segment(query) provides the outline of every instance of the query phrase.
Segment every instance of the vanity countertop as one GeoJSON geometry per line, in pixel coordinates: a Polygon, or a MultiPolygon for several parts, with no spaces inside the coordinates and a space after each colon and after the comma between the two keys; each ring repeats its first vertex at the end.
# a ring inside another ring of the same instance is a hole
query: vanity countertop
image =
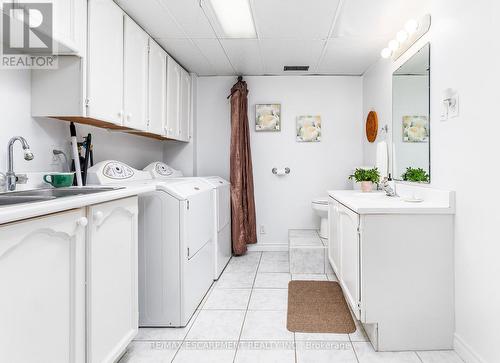
{"type": "Polygon", "coordinates": [[[46,201],[18,204],[7,206],[0,206],[0,224],[2,224],[64,211],[72,209],[80,208],[109,201],[128,197],[154,191],[156,187],[154,183],[138,183],[128,185],[124,188],[108,191],[89,194],[64,197],[46,201]]]}
{"type": "Polygon", "coordinates": [[[445,191],[426,188],[416,188],[414,191],[402,190],[399,197],[387,197],[384,192],[376,191],[368,193],[364,193],[358,190],[334,190],[328,191],[329,196],[359,214],[455,214],[454,192],[449,191],[445,191]],[[414,197],[420,198],[424,200],[420,202],[409,202],[405,199],[414,197]]]}

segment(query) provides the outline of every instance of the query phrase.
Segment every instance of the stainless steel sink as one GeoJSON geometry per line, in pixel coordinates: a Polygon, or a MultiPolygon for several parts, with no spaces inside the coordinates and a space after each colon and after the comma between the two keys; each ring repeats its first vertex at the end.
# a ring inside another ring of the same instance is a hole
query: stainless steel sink
{"type": "Polygon", "coordinates": [[[30,203],[34,202],[45,201],[55,199],[55,197],[48,197],[26,196],[16,196],[0,195],[0,206],[4,206],[23,203],[30,203]]]}
{"type": "Polygon", "coordinates": [[[51,200],[58,198],[65,197],[91,194],[121,189],[120,187],[69,187],[67,188],[54,188],[27,190],[23,191],[0,193],[0,206],[13,205],[11,204],[29,203],[51,200]]]}

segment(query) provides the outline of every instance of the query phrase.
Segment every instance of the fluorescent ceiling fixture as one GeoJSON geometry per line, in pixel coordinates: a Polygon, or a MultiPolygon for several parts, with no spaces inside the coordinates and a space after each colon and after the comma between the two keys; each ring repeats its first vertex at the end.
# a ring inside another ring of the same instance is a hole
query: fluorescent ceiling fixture
{"type": "Polygon", "coordinates": [[[211,0],[212,7],[224,32],[225,32],[226,36],[234,38],[256,38],[256,33],[249,4],[248,0],[211,0]]]}

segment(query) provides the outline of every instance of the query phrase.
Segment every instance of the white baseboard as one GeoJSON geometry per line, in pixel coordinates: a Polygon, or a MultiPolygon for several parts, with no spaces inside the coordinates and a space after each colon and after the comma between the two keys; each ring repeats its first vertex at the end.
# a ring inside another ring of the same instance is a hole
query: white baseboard
{"type": "Polygon", "coordinates": [[[455,333],[454,336],[454,349],[456,352],[465,363],[487,363],[483,359],[479,357],[479,356],[459,335],[455,333]]]}
{"type": "Polygon", "coordinates": [[[285,252],[289,250],[288,244],[282,243],[258,243],[254,244],[251,244],[247,246],[249,252],[281,252],[285,251],[285,252]]]}

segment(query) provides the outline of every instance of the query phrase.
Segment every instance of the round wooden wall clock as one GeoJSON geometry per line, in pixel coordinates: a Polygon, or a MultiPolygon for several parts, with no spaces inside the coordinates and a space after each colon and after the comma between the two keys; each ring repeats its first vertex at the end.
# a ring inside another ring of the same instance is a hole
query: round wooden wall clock
{"type": "Polygon", "coordinates": [[[376,139],[378,131],[378,117],[376,112],[374,111],[370,111],[367,117],[366,124],[366,132],[367,140],[371,143],[373,143],[376,139]]]}

